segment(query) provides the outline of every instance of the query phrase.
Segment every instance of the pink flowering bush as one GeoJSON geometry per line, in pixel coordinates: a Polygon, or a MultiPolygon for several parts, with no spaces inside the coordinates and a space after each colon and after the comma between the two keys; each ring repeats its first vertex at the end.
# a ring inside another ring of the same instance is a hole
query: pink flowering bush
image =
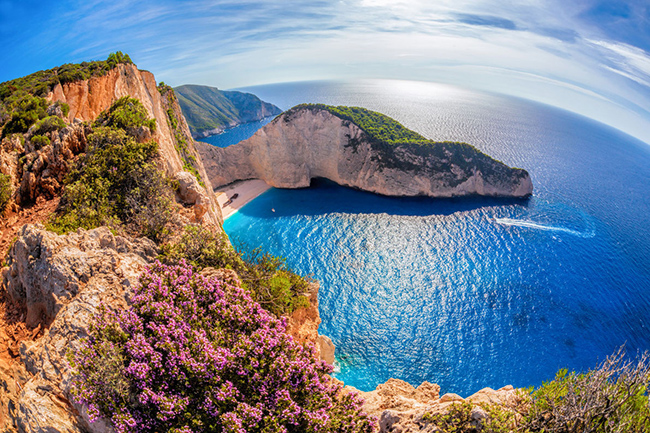
{"type": "Polygon", "coordinates": [[[242,432],[373,432],[373,422],[361,409],[361,403],[355,395],[345,394],[327,375],[333,368],[315,359],[312,350],[297,343],[286,333],[286,318],[276,319],[254,302],[245,290],[199,275],[183,262],[178,266],[167,266],[157,262],[145,271],[131,299],[132,308],[116,312],[103,310],[82,349],[69,357],[75,373],[73,389],[77,402],[86,406],[93,421],[100,417],[109,418],[117,432],[242,432]]]}

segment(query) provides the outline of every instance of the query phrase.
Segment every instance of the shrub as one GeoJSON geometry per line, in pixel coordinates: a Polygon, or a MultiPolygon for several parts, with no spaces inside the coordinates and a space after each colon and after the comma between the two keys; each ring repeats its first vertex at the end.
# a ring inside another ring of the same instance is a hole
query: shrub
{"type": "Polygon", "coordinates": [[[249,290],[254,299],[270,312],[277,316],[290,314],[298,308],[308,306],[309,302],[306,293],[309,289],[309,281],[289,270],[283,260],[270,254],[263,254],[260,249],[253,250],[244,261],[239,252],[235,251],[229,242],[225,233],[218,231],[212,231],[200,226],[187,226],[183,235],[176,241],[163,245],[161,259],[169,264],[175,264],[184,259],[199,269],[207,267],[232,269],[237,272],[245,288],[249,290]]]}
{"type": "Polygon", "coordinates": [[[11,178],[7,175],[0,173],[0,214],[2,214],[6,208],[6,207],[11,199],[12,191],[11,178]]]}
{"type": "Polygon", "coordinates": [[[46,136],[42,135],[36,135],[31,138],[31,142],[35,147],[36,149],[40,149],[50,144],[51,142],[50,138],[46,136]]]}
{"type": "Polygon", "coordinates": [[[69,113],[70,109],[70,107],[67,103],[58,101],[54,104],[59,107],[60,107],[63,115],[63,117],[67,117],[69,113]]]}
{"type": "Polygon", "coordinates": [[[372,432],[371,419],[361,411],[361,404],[355,395],[345,394],[327,375],[333,368],[321,361],[315,361],[312,351],[298,344],[285,333],[286,321],[273,318],[242,289],[202,277],[184,264],[171,267],[156,263],[142,275],[140,283],[132,297],[132,308],[114,313],[105,311],[97,320],[90,337],[84,342],[83,349],[68,355],[74,370],[73,391],[78,402],[87,406],[93,420],[100,416],[110,419],[118,432],[326,432],[372,432]]]}
{"type": "Polygon", "coordinates": [[[156,128],[155,119],[148,119],[148,113],[139,100],[126,96],[117,100],[110,108],[99,115],[94,124],[96,126],[102,126],[122,129],[132,136],[136,136],[139,128],[143,126],[147,127],[153,132],[156,128]]]}
{"type": "Polygon", "coordinates": [[[553,381],[545,383],[531,394],[531,404],[526,417],[526,425],[530,430],[548,433],[581,432],[614,433],[640,433],[650,431],[650,408],[648,396],[648,387],[650,383],[650,356],[647,352],[634,362],[627,360],[622,349],[608,358],[597,368],[582,374],[560,370],[553,381]]]}
{"type": "MultiPolygon", "coordinates": [[[[49,116],[42,119],[35,123],[33,131],[33,135],[44,135],[48,133],[53,131],[57,131],[65,127],[65,123],[62,119],[57,116],[49,116]]],[[[32,133],[32,131],[29,132],[32,133]]]]}
{"type": "Polygon", "coordinates": [[[107,126],[98,126],[88,138],[88,150],[79,159],[65,181],[65,187],[59,211],[47,228],[58,233],[64,233],[81,228],[89,229],[104,225],[121,227],[134,236],[146,236],[156,241],[162,240],[168,234],[165,228],[173,216],[173,191],[165,178],[155,165],[154,160],[158,155],[158,144],[154,141],[140,143],[131,134],[135,133],[138,127],[150,122],[146,117],[146,112],[139,101],[128,98],[121,98],[108,110],[99,116],[107,126]]]}
{"type": "Polygon", "coordinates": [[[23,92],[18,92],[4,102],[11,113],[11,118],[6,124],[3,129],[3,137],[13,133],[25,133],[35,123],[40,119],[47,117],[46,111],[47,105],[47,101],[43,98],[33,96],[23,92]]]}

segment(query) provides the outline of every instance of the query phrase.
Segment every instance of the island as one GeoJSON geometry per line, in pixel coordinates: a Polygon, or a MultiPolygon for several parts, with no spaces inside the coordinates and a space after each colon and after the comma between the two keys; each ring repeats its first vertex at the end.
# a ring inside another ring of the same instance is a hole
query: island
{"type": "Polygon", "coordinates": [[[326,178],[341,185],[390,196],[419,196],[440,197],[483,196],[525,198],[532,194],[533,188],[531,178],[526,170],[509,167],[466,143],[454,142],[439,142],[425,138],[386,115],[359,107],[332,106],[321,104],[302,104],[284,112],[250,138],[228,148],[219,148],[203,143],[196,143],[212,186],[219,187],[241,180],[261,179],[275,188],[307,188],[313,178],[326,178]]]}

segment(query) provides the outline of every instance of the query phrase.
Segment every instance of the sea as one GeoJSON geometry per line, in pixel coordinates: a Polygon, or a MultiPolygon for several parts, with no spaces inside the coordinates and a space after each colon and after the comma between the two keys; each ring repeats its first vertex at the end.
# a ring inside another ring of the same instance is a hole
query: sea
{"type": "MultiPolygon", "coordinates": [[[[385,113],[432,140],[465,141],[507,164],[529,170],[535,189],[530,200],[476,198],[440,199],[387,197],[338,186],[327,180],[315,179],[309,189],[270,189],[227,220],[223,226],[233,242],[245,250],[258,247],[284,258],[291,269],[319,280],[320,333],[329,336],[336,346],[335,377],[365,392],[393,377],[417,386],[424,381],[440,384],[442,391],[466,396],[484,388],[540,386],[562,368],[582,371],[593,368],[623,345],[630,358],[650,348],[650,146],[617,130],[570,112],[522,99],[433,83],[384,80],[364,80],[345,82],[303,82],[241,88],[285,109],[304,102],[359,106],[385,113]]],[[[206,140],[217,146],[229,146],[251,135],[269,119],[254,125],[245,125],[206,140]]]]}

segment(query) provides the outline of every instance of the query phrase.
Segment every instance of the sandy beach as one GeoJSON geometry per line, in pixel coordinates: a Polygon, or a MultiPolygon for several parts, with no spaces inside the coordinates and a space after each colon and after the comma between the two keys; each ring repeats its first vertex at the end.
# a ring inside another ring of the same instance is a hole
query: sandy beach
{"type": "Polygon", "coordinates": [[[215,191],[219,204],[221,207],[224,220],[236,213],[242,207],[272,187],[262,180],[256,179],[252,180],[238,181],[226,187],[216,189],[215,191]],[[238,195],[233,200],[236,193],[238,195]]]}

